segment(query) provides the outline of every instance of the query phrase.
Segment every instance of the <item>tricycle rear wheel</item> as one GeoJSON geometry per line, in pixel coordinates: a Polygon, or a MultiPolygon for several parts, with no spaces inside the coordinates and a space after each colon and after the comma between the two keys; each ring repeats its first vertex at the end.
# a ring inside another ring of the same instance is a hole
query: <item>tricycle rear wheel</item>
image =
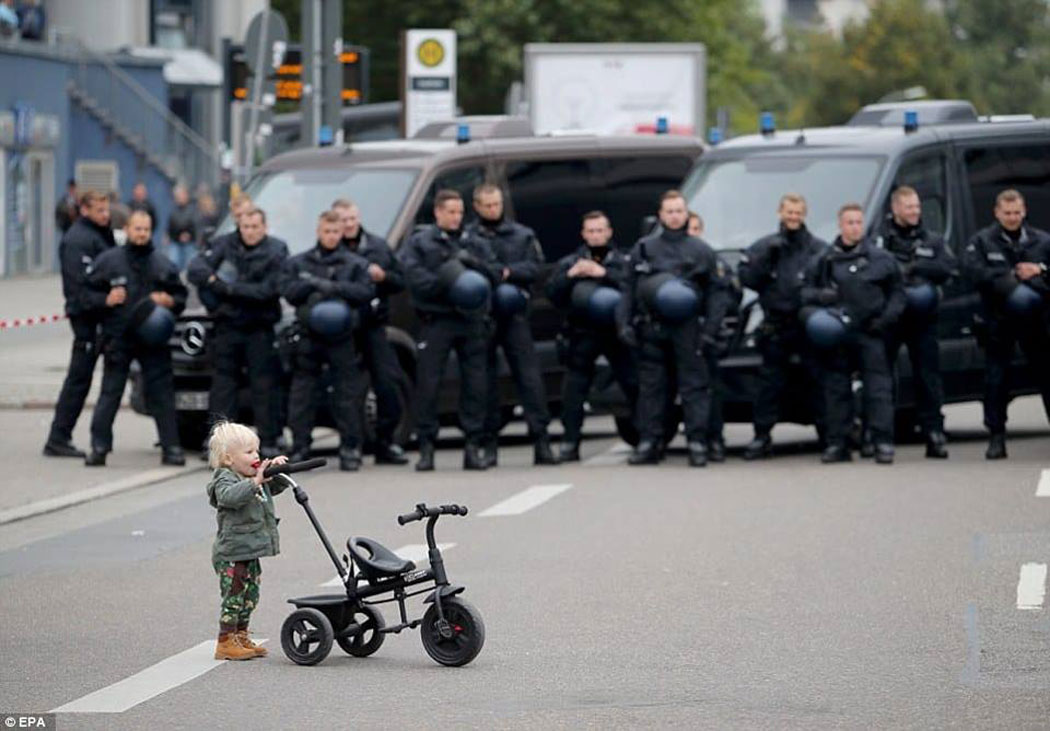
{"type": "Polygon", "coordinates": [[[370,605],[363,604],[353,610],[350,621],[358,623],[362,629],[353,637],[341,636],[336,637],[336,641],[342,650],[353,657],[366,657],[376,652],[383,644],[385,637],[381,630],[385,628],[385,622],[380,612],[370,605]]]}
{"type": "Polygon", "coordinates": [[[334,633],[328,618],[319,610],[307,607],[298,609],[288,616],[281,628],[281,643],[286,656],[296,664],[309,666],[319,663],[329,654],[333,643],[334,633]]]}
{"type": "Polygon", "coordinates": [[[438,663],[447,666],[462,666],[472,661],[481,650],[485,639],[485,629],[481,615],[473,605],[457,597],[452,597],[442,601],[442,607],[447,626],[447,632],[443,635],[439,623],[437,607],[432,604],[425,613],[420,630],[423,645],[428,655],[438,663]]]}

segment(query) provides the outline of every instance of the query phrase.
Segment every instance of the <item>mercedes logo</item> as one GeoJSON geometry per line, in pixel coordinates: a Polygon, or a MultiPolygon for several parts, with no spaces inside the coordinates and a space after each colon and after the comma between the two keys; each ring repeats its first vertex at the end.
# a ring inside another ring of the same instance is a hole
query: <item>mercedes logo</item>
{"type": "Polygon", "coordinates": [[[191,356],[196,356],[203,352],[205,346],[206,336],[206,330],[203,324],[196,321],[192,321],[187,324],[183,330],[181,338],[181,347],[184,352],[191,356]]]}

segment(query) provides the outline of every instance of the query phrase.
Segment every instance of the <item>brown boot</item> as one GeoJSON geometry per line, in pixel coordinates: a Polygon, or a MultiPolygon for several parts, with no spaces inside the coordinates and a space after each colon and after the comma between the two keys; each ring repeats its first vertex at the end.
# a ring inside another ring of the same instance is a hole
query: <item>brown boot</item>
{"type": "Polygon", "coordinates": [[[241,645],[235,632],[231,633],[219,633],[218,640],[214,656],[215,660],[248,660],[257,657],[255,651],[241,645]]]}
{"type": "Polygon", "coordinates": [[[241,646],[254,652],[256,657],[265,657],[268,655],[268,651],[265,647],[256,644],[251,640],[247,629],[240,629],[235,632],[237,640],[241,646]]]}

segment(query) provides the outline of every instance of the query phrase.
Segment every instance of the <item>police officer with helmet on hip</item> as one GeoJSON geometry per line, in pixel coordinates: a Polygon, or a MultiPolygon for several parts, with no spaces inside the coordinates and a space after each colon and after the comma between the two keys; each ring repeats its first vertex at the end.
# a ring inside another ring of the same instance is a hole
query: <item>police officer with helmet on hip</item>
{"type": "Polygon", "coordinates": [[[90,286],[104,296],[97,305],[102,318],[104,370],[101,390],[91,423],[91,452],[84,462],[89,466],[104,466],[113,445],[112,427],[123,396],[132,360],[137,360],[141,366],[146,407],[155,420],[162,451],[162,465],[182,465],[186,462],[179,441],[169,340],[174,331],[175,318],[185,307],[187,290],[180,280],[178,269],[167,257],[155,248],[151,239],[153,223],[149,213],[138,208],[131,212],[126,223],[127,245],[108,250],[93,263],[88,280],[90,286]]]}
{"type": "Polygon", "coordinates": [[[1019,344],[1036,379],[1048,417],[1050,412],[1050,327],[1048,269],[1050,265],[1050,235],[1028,224],[1025,200],[1020,192],[1008,188],[997,195],[994,211],[996,222],[976,233],[967,246],[962,257],[961,270],[976,288],[981,298],[981,314],[975,328],[986,357],[984,404],[984,422],[991,435],[986,455],[987,460],[1007,458],[1005,438],[1010,389],[1009,380],[1015,346],[1019,344]]]}
{"type": "Polygon", "coordinates": [[[99,352],[99,324],[106,294],[92,289],[87,280],[92,265],[97,257],[116,246],[110,224],[109,199],[104,193],[89,189],[79,197],[79,215],[64,233],[59,247],[65,308],[74,336],[71,358],[66,377],[56,404],[55,412],[43,453],[48,456],[85,458],[85,453],[72,445],[72,433],[89,392],[99,352]]]}
{"type": "Polygon", "coordinates": [[[289,254],[285,242],[267,234],[265,212],[253,207],[240,214],[234,235],[214,238],[203,252],[190,261],[187,270],[187,279],[197,287],[201,298],[214,319],[215,326],[211,340],[214,368],[214,375],[209,396],[210,418],[212,422],[237,419],[239,381],[242,370],[247,371],[254,421],[260,437],[260,454],[264,460],[278,455],[277,440],[281,432],[276,391],[278,369],[274,327],[281,317],[279,283],[280,271],[289,254]]]}
{"type": "Polygon", "coordinates": [[[439,388],[450,352],[455,350],[460,370],[459,387],[459,422],[466,438],[463,468],[469,470],[487,469],[480,445],[485,435],[485,411],[487,399],[486,359],[490,332],[489,313],[493,288],[502,278],[502,269],[490,249],[462,230],[464,207],[462,196],[454,190],[438,190],[434,199],[435,223],[416,230],[401,249],[400,256],[410,293],[423,326],[418,341],[416,392],[419,459],[415,467],[417,471],[433,471],[435,444],[439,432],[438,409],[439,388]]]}
{"type": "Polygon", "coordinates": [[[829,248],[810,261],[806,268],[802,300],[804,306],[800,314],[817,349],[823,379],[826,416],[826,446],[821,456],[823,463],[845,462],[852,459],[847,439],[853,418],[852,375],[855,369],[860,371],[864,389],[864,416],[874,442],[874,457],[878,464],[891,464],[894,459],[894,405],[892,375],[886,347],[887,338],[903,312],[906,302],[901,271],[893,257],[864,238],[863,210],[859,204],[849,203],[839,208],[838,219],[840,234],[829,248]],[[822,320],[841,329],[826,336],[815,324],[822,320]]]}
{"type": "Polygon", "coordinates": [[[717,335],[729,302],[724,268],[712,249],[704,241],[687,235],[688,210],[681,192],[671,190],[662,194],[659,211],[661,230],[639,240],[630,252],[627,284],[618,311],[620,337],[627,345],[638,348],[639,391],[638,408],[639,443],[627,461],[633,465],[656,464],[663,458],[664,416],[672,391],[676,386],[682,402],[690,466],[702,467],[707,464],[706,432],[708,427],[711,393],[704,351],[717,346],[717,335]]]}
{"type": "Polygon", "coordinates": [[[604,355],[626,399],[633,421],[638,395],[638,379],[633,356],[630,350],[617,336],[615,316],[627,275],[627,259],[612,243],[613,231],[607,216],[602,211],[591,211],[583,216],[581,234],[586,244],[560,260],[547,284],[547,293],[552,303],[566,314],[567,353],[565,358],[567,370],[563,387],[561,418],[564,430],[559,458],[563,462],[578,462],[585,402],[593,381],[597,357],[604,355]]]}
{"type": "Polygon", "coordinates": [[[474,188],[473,205],[479,220],[468,227],[468,235],[488,247],[501,267],[500,280],[496,285],[493,307],[495,330],[489,346],[487,370],[488,378],[488,398],[486,412],[485,460],[488,467],[497,465],[498,437],[502,422],[497,349],[502,351],[510,369],[530,436],[534,443],[534,465],[550,465],[558,462],[551,449],[548,428],[550,420],[543,383],[528,320],[528,303],[531,287],[537,282],[544,259],[542,249],[532,229],[506,218],[502,190],[494,183],[484,183],[474,188]]]}
{"type": "Polygon", "coordinates": [[[354,330],[358,325],[358,309],[375,297],[375,287],[368,273],[368,261],[342,247],[342,223],[338,213],[327,209],[319,216],[316,247],[287,259],[281,273],[280,288],[285,299],[296,308],[300,331],[295,345],[293,378],[289,396],[289,423],[293,436],[292,462],[308,458],[319,395],[318,380],[323,364],[328,365],[334,391],[331,409],[340,437],[339,466],[342,471],[356,471],[361,467],[362,415],[365,393],[359,354],[354,345],[354,330]]]}
{"type": "Polygon", "coordinates": [[[901,345],[906,345],[911,363],[919,422],[926,439],[926,458],[948,458],[947,442],[943,428],[942,406],[944,397],[940,369],[937,329],[939,302],[939,288],[952,276],[954,261],[941,236],[923,227],[921,202],[916,189],[901,185],[891,194],[891,211],[876,234],[875,243],[895,257],[902,270],[907,301],[904,315],[888,334],[888,356],[891,367],[895,366],[901,345]]]}

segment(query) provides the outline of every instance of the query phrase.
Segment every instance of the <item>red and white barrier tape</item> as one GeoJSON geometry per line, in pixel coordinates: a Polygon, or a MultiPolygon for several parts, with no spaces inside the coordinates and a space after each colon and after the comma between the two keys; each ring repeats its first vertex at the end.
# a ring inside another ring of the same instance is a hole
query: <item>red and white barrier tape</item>
{"type": "Polygon", "coordinates": [[[0,319],[0,330],[11,329],[30,326],[55,323],[67,319],[67,315],[63,314],[54,314],[37,317],[17,318],[9,320],[5,319],[0,319]]]}

